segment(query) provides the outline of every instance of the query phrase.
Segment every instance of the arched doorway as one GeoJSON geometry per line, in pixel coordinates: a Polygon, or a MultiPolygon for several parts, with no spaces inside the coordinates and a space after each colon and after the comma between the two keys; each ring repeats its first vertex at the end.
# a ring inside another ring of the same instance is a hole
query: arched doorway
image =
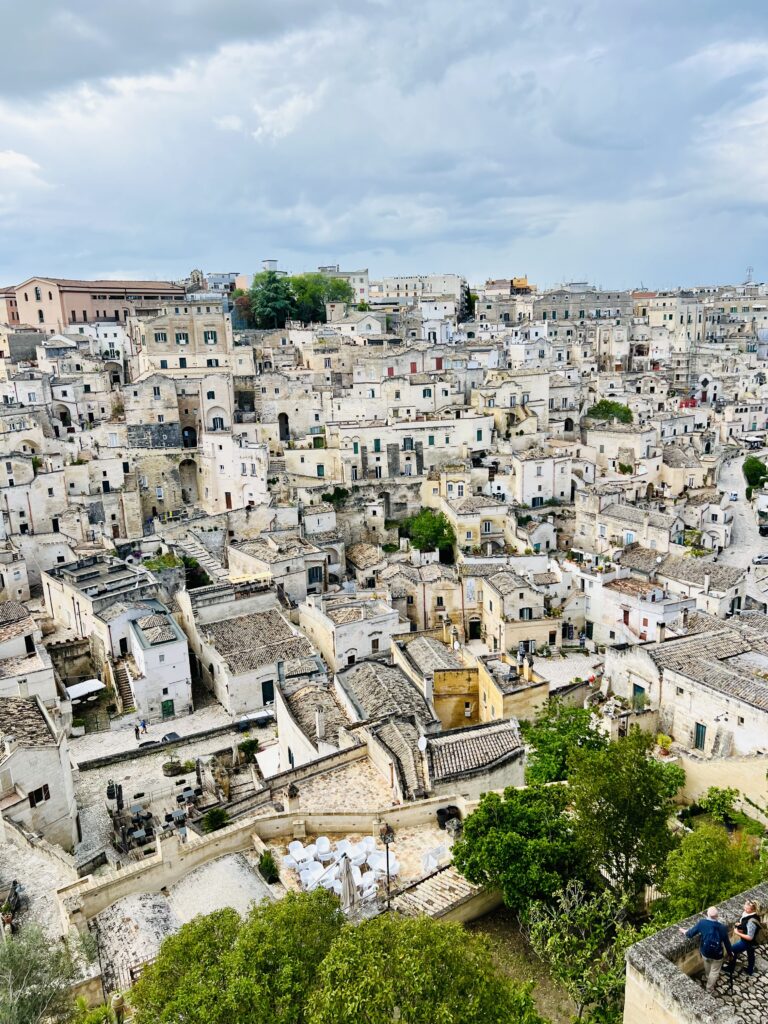
{"type": "Polygon", "coordinates": [[[290,440],[290,433],[289,418],[286,413],[282,412],[278,416],[279,441],[286,441],[290,440]]]}
{"type": "Polygon", "coordinates": [[[182,442],[184,448],[197,448],[197,433],[196,428],[189,426],[183,428],[182,433],[182,442]]]}
{"type": "Polygon", "coordinates": [[[468,626],[468,636],[469,640],[481,640],[481,619],[470,619],[468,626]]]}
{"type": "Polygon", "coordinates": [[[182,500],[185,505],[194,504],[198,501],[198,468],[196,462],[192,459],[183,459],[179,466],[179,475],[182,500]]]}
{"type": "Polygon", "coordinates": [[[574,428],[574,422],[572,418],[568,417],[564,420],[563,427],[564,431],[568,433],[573,432],[574,428]]]}

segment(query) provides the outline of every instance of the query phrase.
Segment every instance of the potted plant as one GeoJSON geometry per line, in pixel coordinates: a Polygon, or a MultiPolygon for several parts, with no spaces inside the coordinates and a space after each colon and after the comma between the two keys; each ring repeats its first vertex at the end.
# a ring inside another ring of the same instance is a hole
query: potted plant
{"type": "Polygon", "coordinates": [[[660,755],[665,757],[669,755],[672,742],[672,738],[666,734],[660,733],[656,736],[656,741],[660,755]]]}

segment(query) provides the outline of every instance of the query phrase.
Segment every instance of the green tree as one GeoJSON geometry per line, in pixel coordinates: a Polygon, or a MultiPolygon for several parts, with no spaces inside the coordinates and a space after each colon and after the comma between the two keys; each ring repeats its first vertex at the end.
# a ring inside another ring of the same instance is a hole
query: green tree
{"type": "Polygon", "coordinates": [[[69,942],[52,941],[38,926],[28,925],[9,941],[0,941],[0,1020],[5,1024],[61,1024],[70,1020],[74,1006],[70,987],[78,974],[77,958],[79,951],[69,942]]]}
{"type": "Polygon", "coordinates": [[[294,316],[294,298],[289,279],[270,270],[255,274],[250,292],[251,308],[254,326],[261,329],[271,329],[283,327],[286,321],[294,316]]]}
{"type": "Polygon", "coordinates": [[[633,414],[630,408],[626,405],[619,402],[606,399],[602,399],[594,405],[587,411],[586,415],[591,418],[605,420],[617,419],[621,423],[629,424],[633,422],[633,414]]]}
{"type": "Polygon", "coordinates": [[[417,514],[404,522],[401,527],[401,532],[410,538],[412,546],[418,551],[429,552],[453,546],[456,541],[454,530],[444,513],[437,513],[428,508],[424,508],[417,514]]]}
{"type": "Polygon", "coordinates": [[[629,897],[639,894],[645,884],[657,879],[675,842],[668,825],[676,782],[662,763],[648,756],[654,739],[634,727],[625,739],[610,744],[603,749],[576,749],[571,756],[570,791],[575,812],[574,827],[579,844],[595,870],[603,870],[615,890],[629,897]]]}
{"type": "Polygon", "coordinates": [[[458,925],[439,923],[429,918],[403,919],[384,916],[343,930],[319,969],[317,989],[310,1001],[309,1024],[347,1024],[350,1020],[364,1024],[381,1024],[398,1019],[409,1024],[523,1024],[543,1024],[533,1004],[529,986],[521,986],[502,974],[493,964],[490,945],[483,937],[470,935],[458,925]]]}
{"type": "Polygon", "coordinates": [[[346,280],[329,276],[321,273],[306,273],[293,276],[289,279],[294,298],[294,316],[305,323],[326,321],[326,302],[342,302],[349,303],[354,300],[354,290],[346,280]]]}
{"type": "Polygon", "coordinates": [[[602,1013],[618,1017],[622,1009],[625,975],[622,943],[617,942],[625,914],[624,901],[608,890],[590,893],[576,880],[556,893],[553,904],[535,903],[531,907],[524,927],[534,952],[545,964],[551,976],[562,984],[575,1004],[579,1021],[589,1011],[599,1007],[602,1013]]]}
{"type": "Polygon", "coordinates": [[[227,1002],[228,968],[227,957],[236,941],[241,927],[241,919],[234,909],[226,908],[207,915],[196,917],[163,942],[156,960],[144,969],[130,996],[136,1024],[177,1024],[180,1020],[192,1024],[227,1024],[231,1019],[227,1002]]]}
{"type": "Polygon", "coordinates": [[[735,803],[741,793],[738,789],[730,787],[722,788],[711,785],[700,802],[701,806],[708,812],[714,821],[724,824],[735,815],[735,803]]]}
{"type": "Polygon", "coordinates": [[[522,728],[524,737],[531,748],[527,761],[526,778],[529,783],[545,783],[565,780],[568,775],[568,761],[573,751],[580,748],[593,749],[603,749],[607,744],[607,738],[593,726],[591,710],[568,706],[558,699],[553,699],[539,712],[534,722],[523,723],[522,728]]]}
{"type": "Polygon", "coordinates": [[[334,895],[320,888],[308,894],[289,894],[278,902],[255,907],[244,923],[236,944],[227,960],[229,974],[228,1002],[232,1020],[246,1024],[302,1024],[306,1019],[306,1001],[316,979],[318,969],[342,929],[344,918],[334,895]]]}
{"type": "Polygon", "coordinates": [[[343,918],[336,898],[321,888],[309,894],[289,894],[282,900],[255,907],[244,921],[230,908],[196,918],[163,943],[157,960],[145,969],[131,994],[136,1024],[233,1024],[302,1024],[306,1019],[306,1002],[321,963],[342,928],[343,918]]]}
{"type": "Polygon", "coordinates": [[[755,456],[748,456],[744,461],[742,465],[743,474],[748,484],[753,488],[757,488],[761,486],[765,478],[768,477],[768,466],[759,458],[755,456]]]}
{"type": "Polygon", "coordinates": [[[518,912],[525,911],[532,900],[549,900],[568,878],[586,878],[585,860],[575,841],[571,820],[567,812],[569,793],[566,786],[556,785],[548,786],[534,785],[523,789],[506,788],[503,797],[493,792],[485,794],[476,810],[466,819],[461,840],[454,846],[454,861],[459,871],[472,882],[500,889],[508,906],[518,912]]]}
{"type": "Polygon", "coordinates": [[[759,881],[761,870],[747,837],[732,838],[723,826],[703,821],[695,830],[685,835],[678,847],[669,854],[661,887],[665,896],[654,905],[654,915],[665,922],[674,922],[703,910],[750,887],[759,881]]]}

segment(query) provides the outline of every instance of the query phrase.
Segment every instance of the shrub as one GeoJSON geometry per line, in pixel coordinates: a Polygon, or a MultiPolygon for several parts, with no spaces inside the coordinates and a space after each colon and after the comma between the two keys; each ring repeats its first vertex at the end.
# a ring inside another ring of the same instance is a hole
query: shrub
{"type": "Polygon", "coordinates": [[[656,738],[656,742],[659,747],[667,752],[671,748],[672,742],[672,738],[664,733],[658,733],[656,738]]]}
{"type": "Polygon", "coordinates": [[[766,478],[768,478],[768,466],[759,458],[755,456],[748,456],[744,461],[742,468],[743,474],[748,484],[753,488],[760,487],[766,478]]]}
{"type": "Polygon", "coordinates": [[[267,849],[261,854],[258,865],[260,873],[268,884],[273,884],[279,881],[279,872],[273,855],[271,851],[267,849]]]}
{"type": "Polygon", "coordinates": [[[250,738],[242,741],[238,745],[238,749],[241,753],[246,763],[253,761],[260,748],[258,739],[254,738],[250,738]]]}
{"type": "Polygon", "coordinates": [[[209,834],[218,830],[226,826],[229,821],[229,817],[226,811],[220,807],[213,807],[202,817],[201,826],[204,833],[209,834]]]}
{"type": "Polygon", "coordinates": [[[626,475],[633,473],[633,466],[630,464],[619,463],[618,466],[619,473],[626,475]]]}
{"type": "Polygon", "coordinates": [[[714,820],[721,823],[731,819],[735,812],[735,802],[740,794],[739,790],[731,787],[723,788],[711,786],[701,800],[701,804],[714,820]]]}

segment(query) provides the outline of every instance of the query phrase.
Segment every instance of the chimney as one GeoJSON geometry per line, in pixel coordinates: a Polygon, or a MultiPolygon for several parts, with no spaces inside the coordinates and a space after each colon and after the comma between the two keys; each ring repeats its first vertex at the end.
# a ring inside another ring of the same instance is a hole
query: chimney
{"type": "Polygon", "coordinates": [[[523,660],[522,673],[525,680],[529,682],[531,681],[532,671],[532,667],[530,659],[526,656],[523,660]]]}
{"type": "Polygon", "coordinates": [[[708,595],[709,593],[711,582],[711,574],[709,571],[705,571],[704,576],[704,587],[703,591],[704,595],[708,595]]]}
{"type": "Polygon", "coordinates": [[[663,621],[659,621],[657,625],[657,631],[656,644],[662,644],[665,640],[666,627],[663,621]]]}
{"type": "Polygon", "coordinates": [[[424,695],[427,701],[432,702],[434,689],[433,691],[434,678],[433,673],[424,673],[424,695]]]}
{"type": "Polygon", "coordinates": [[[315,718],[316,736],[318,741],[324,740],[326,732],[324,711],[319,705],[315,710],[315,718]]]}

